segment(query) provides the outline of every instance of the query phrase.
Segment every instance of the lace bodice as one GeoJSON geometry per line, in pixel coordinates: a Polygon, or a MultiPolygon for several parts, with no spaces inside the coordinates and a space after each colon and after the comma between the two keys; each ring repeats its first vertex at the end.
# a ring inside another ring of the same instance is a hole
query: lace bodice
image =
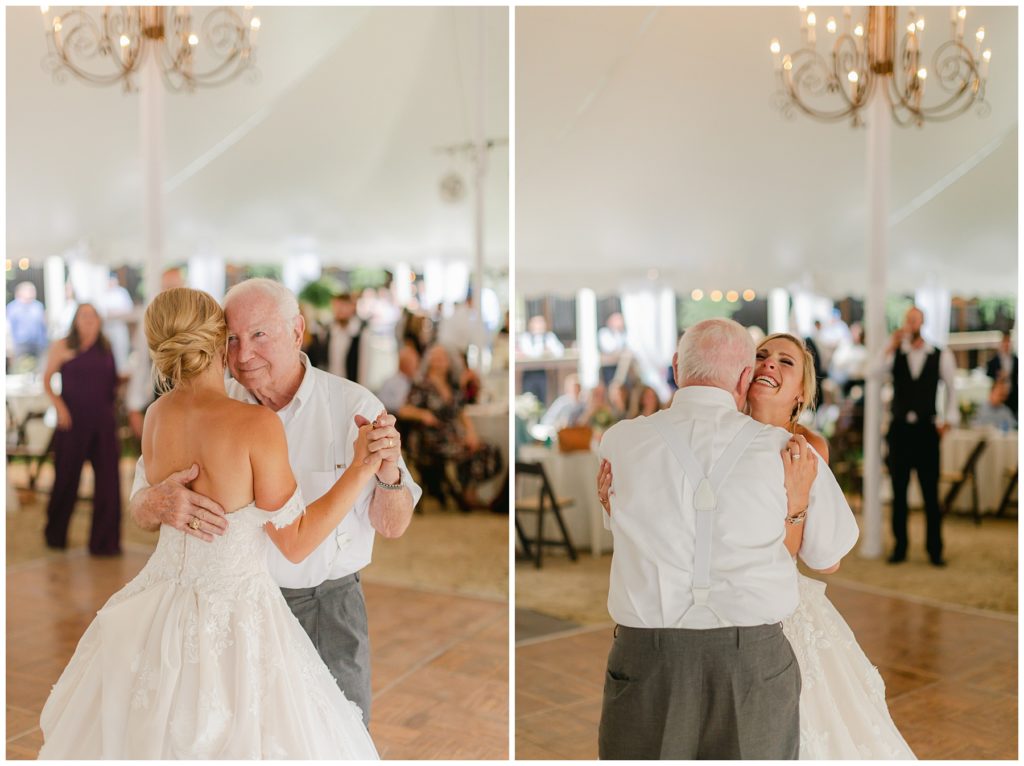
{"type": "Polygon", "coordinates": [[[279,528],[285,527],[305,512],[305,504],[298,487],[289,500],[278,511],[268,512],[252,503],[228,515],[228,527],[225,535],[215,536],[212,542],[207,542],[165,525],[161,527],[158,544],[152,556],[138,576],[115,597],[121,599],[127,598],[156,581],[172,580],[193,588],[197,593],[212,594],[221,591],[226,595],[237,596],[239,588],[251,589],[273,583],[266,568],[266,546],[272,545],[263,527],[268,522],[279,528]]]}

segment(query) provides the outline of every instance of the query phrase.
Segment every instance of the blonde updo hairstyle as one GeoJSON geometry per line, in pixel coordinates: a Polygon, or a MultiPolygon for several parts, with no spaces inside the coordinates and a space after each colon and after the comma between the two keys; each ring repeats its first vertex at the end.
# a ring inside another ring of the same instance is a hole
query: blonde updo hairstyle
{"type": "Polygon", "coordinates": [[[156,296],[145,312],[144,327],[148,345],[158,376],[158,390],[165,392],[203,373],[217,359],[224,359],[227,337],[227,328],[223,311],[214,298],[206,292],[186,287],[179,287],[163,291],[156,296]]]}
{"type": "Polygon", "coordinates": [[[815,374],[813,357],[803,341],[790,333],[773,333],[763,338],[757,345],[758,350],[768,342],[779,339],[787,340],[798,348],[802,355],[803,368],[802,385],[802,398],[796,402],[790,417],[790,423],[796,423],[804,410],[812,407],[817,390],[817,384],[815,374]]]}

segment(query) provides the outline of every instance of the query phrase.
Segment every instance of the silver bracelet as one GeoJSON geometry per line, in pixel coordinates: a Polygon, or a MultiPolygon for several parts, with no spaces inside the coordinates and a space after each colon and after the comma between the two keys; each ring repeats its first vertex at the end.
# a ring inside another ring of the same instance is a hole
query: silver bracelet
{"type": "Polygon", "coordinates": [[[799,525],[804,523],[807,513],[807,509],[805,509],[798,514],[794,516],[786,516],[785,523],[789,525],[799,525]]]}
{"type": "Polygon", "coordinates": [[[390,484],[382,481],[379,477],[375,477],[378,487],[387,490],[399,490],[403,488],[402,475],[401,469],[399,469],[399,475],[398,480],[395,484],[390,484]]]}

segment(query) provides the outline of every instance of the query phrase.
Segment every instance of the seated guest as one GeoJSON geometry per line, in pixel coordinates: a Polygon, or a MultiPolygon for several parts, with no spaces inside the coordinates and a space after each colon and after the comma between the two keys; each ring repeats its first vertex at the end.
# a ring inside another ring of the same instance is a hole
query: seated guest
{"type": "Polygon", "coordinates": [[[395,374],[384,381],[376,394],[389,413],[397,413],[406,404],[412,385],[420,364],[420,356],[414,344],[410,343],[404,343],[398,354],[398,369],[395,374]]]}
{"type": "Polygon", "coordinates": [[[600,383],[589,391],[587,408],[582,421],[583,423],[601,431],[606,430],[618,421],[608,400],[607,391],[604,385],[600,383]]]}
{"type": "Polygon", "coordinates": [[[561,357],[564,353],[564,346],[554,333],[548,330],[546,319],[542,316],[538,315],[530,318],[527,324],[527,331],[519,336],[519,351],[528,357],[537,358],[547,355],[561,357]]]}
{"type": "Polygon", "coordinates": [[[1009,391],[1005,404],[1013,413],[1016,419],[1018,408],[1017,382],[1018,374],[1018,356],[1013,353],[1011,333],[1004,330],[996,356],[991,359],[987,366],[987,373],[993,380],[1004,379],[1009,382],[1009,391]]]}
{"type": "Polygon", "coordinates": [[[478,437],[471,419],[465,413],[463,392],[451,374],[452,366],[448,351],[440,345],[435,345],[427,350],[425,357],[425,371],[413,382],[407,402],[398,412],[400,418],[418,421],[422,426],[418,461],[422,469],[424,489],[444,503],[449,488],[454,500],[461,510],[468,511],[479,505],[475,485],[493,476],[500,468],[500,454],[495,446],[483,443],[478,437]],[[445,468],[448,461],[455,464],[458,486],[451,487],[445,468]]]}
{"type": "Polygon", "coordinates": [[[586,405],[581,396],[581,387],[578,376],[570,373],[565,379],[563,386],[564,393],[555,400],[541,418],[541,424],[559,429],[578,424],[584,414],[586,405]]]}
{"type": "Polygon", "coordinates": [[[627,417],[631,419],[640,416],[649,416],[662,409],[662,404],[656,391],[651,386],[643,385],[635,388],[631,397],[630,404],[627,417]]]}
{"type": "Polygon", "coordinates": [[[997,379],[993,384],[986,402],[982,403],[970,424],[975,427],[993,426],[1002,430],[1016,430],[1018,424],[1014,414],[1007,404],[1010,391],[1010,382],[1005,379],[997,379]]]}
{"type": "Polygon", "coordinates": [[[629,389],[624,383],[617,381],[612,381],[607,387],[609,405],[615,421],[625,419],[628,415],[630,394],[629,389]]]}

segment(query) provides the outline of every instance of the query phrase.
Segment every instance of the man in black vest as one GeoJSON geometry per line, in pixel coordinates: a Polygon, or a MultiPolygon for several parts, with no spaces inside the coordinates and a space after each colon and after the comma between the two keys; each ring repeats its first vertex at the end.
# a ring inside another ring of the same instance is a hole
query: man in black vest
{"type": "Polygon", "coordinates": [[[359,382],[359,361],[364,325],[356,313],[356,301],[354,296],[346,292],[335,295],[331,302],[334,319],[327,332],[327,371],[340,377],[346,378],[354,382],[359,382]]]}
{"type": "Polygon", "coordinates": [[[942,556],[941,513],[938,496],[940,438],[950,427],[960,422],[954,386],[955,362],[948,349],[941,350],[926,342],[920,334],[925,315],[916,307],[911,307],[906,314],[902,328],[895,331],[886,352],[885,365],[892,375],[893,389],[892,418],[888,434],[888,465],[893,487],[892,514],[892,529],[896,544],[888,563],[904,562],[907,554],[907,493],[911,470],[916,471],[924,502],[927,528],[926,550],[933,566],[945,566],[942,556]],[[945,388],[944,417],[940,417],[936,410],[938,384],[941,378],[945,388]]]}

